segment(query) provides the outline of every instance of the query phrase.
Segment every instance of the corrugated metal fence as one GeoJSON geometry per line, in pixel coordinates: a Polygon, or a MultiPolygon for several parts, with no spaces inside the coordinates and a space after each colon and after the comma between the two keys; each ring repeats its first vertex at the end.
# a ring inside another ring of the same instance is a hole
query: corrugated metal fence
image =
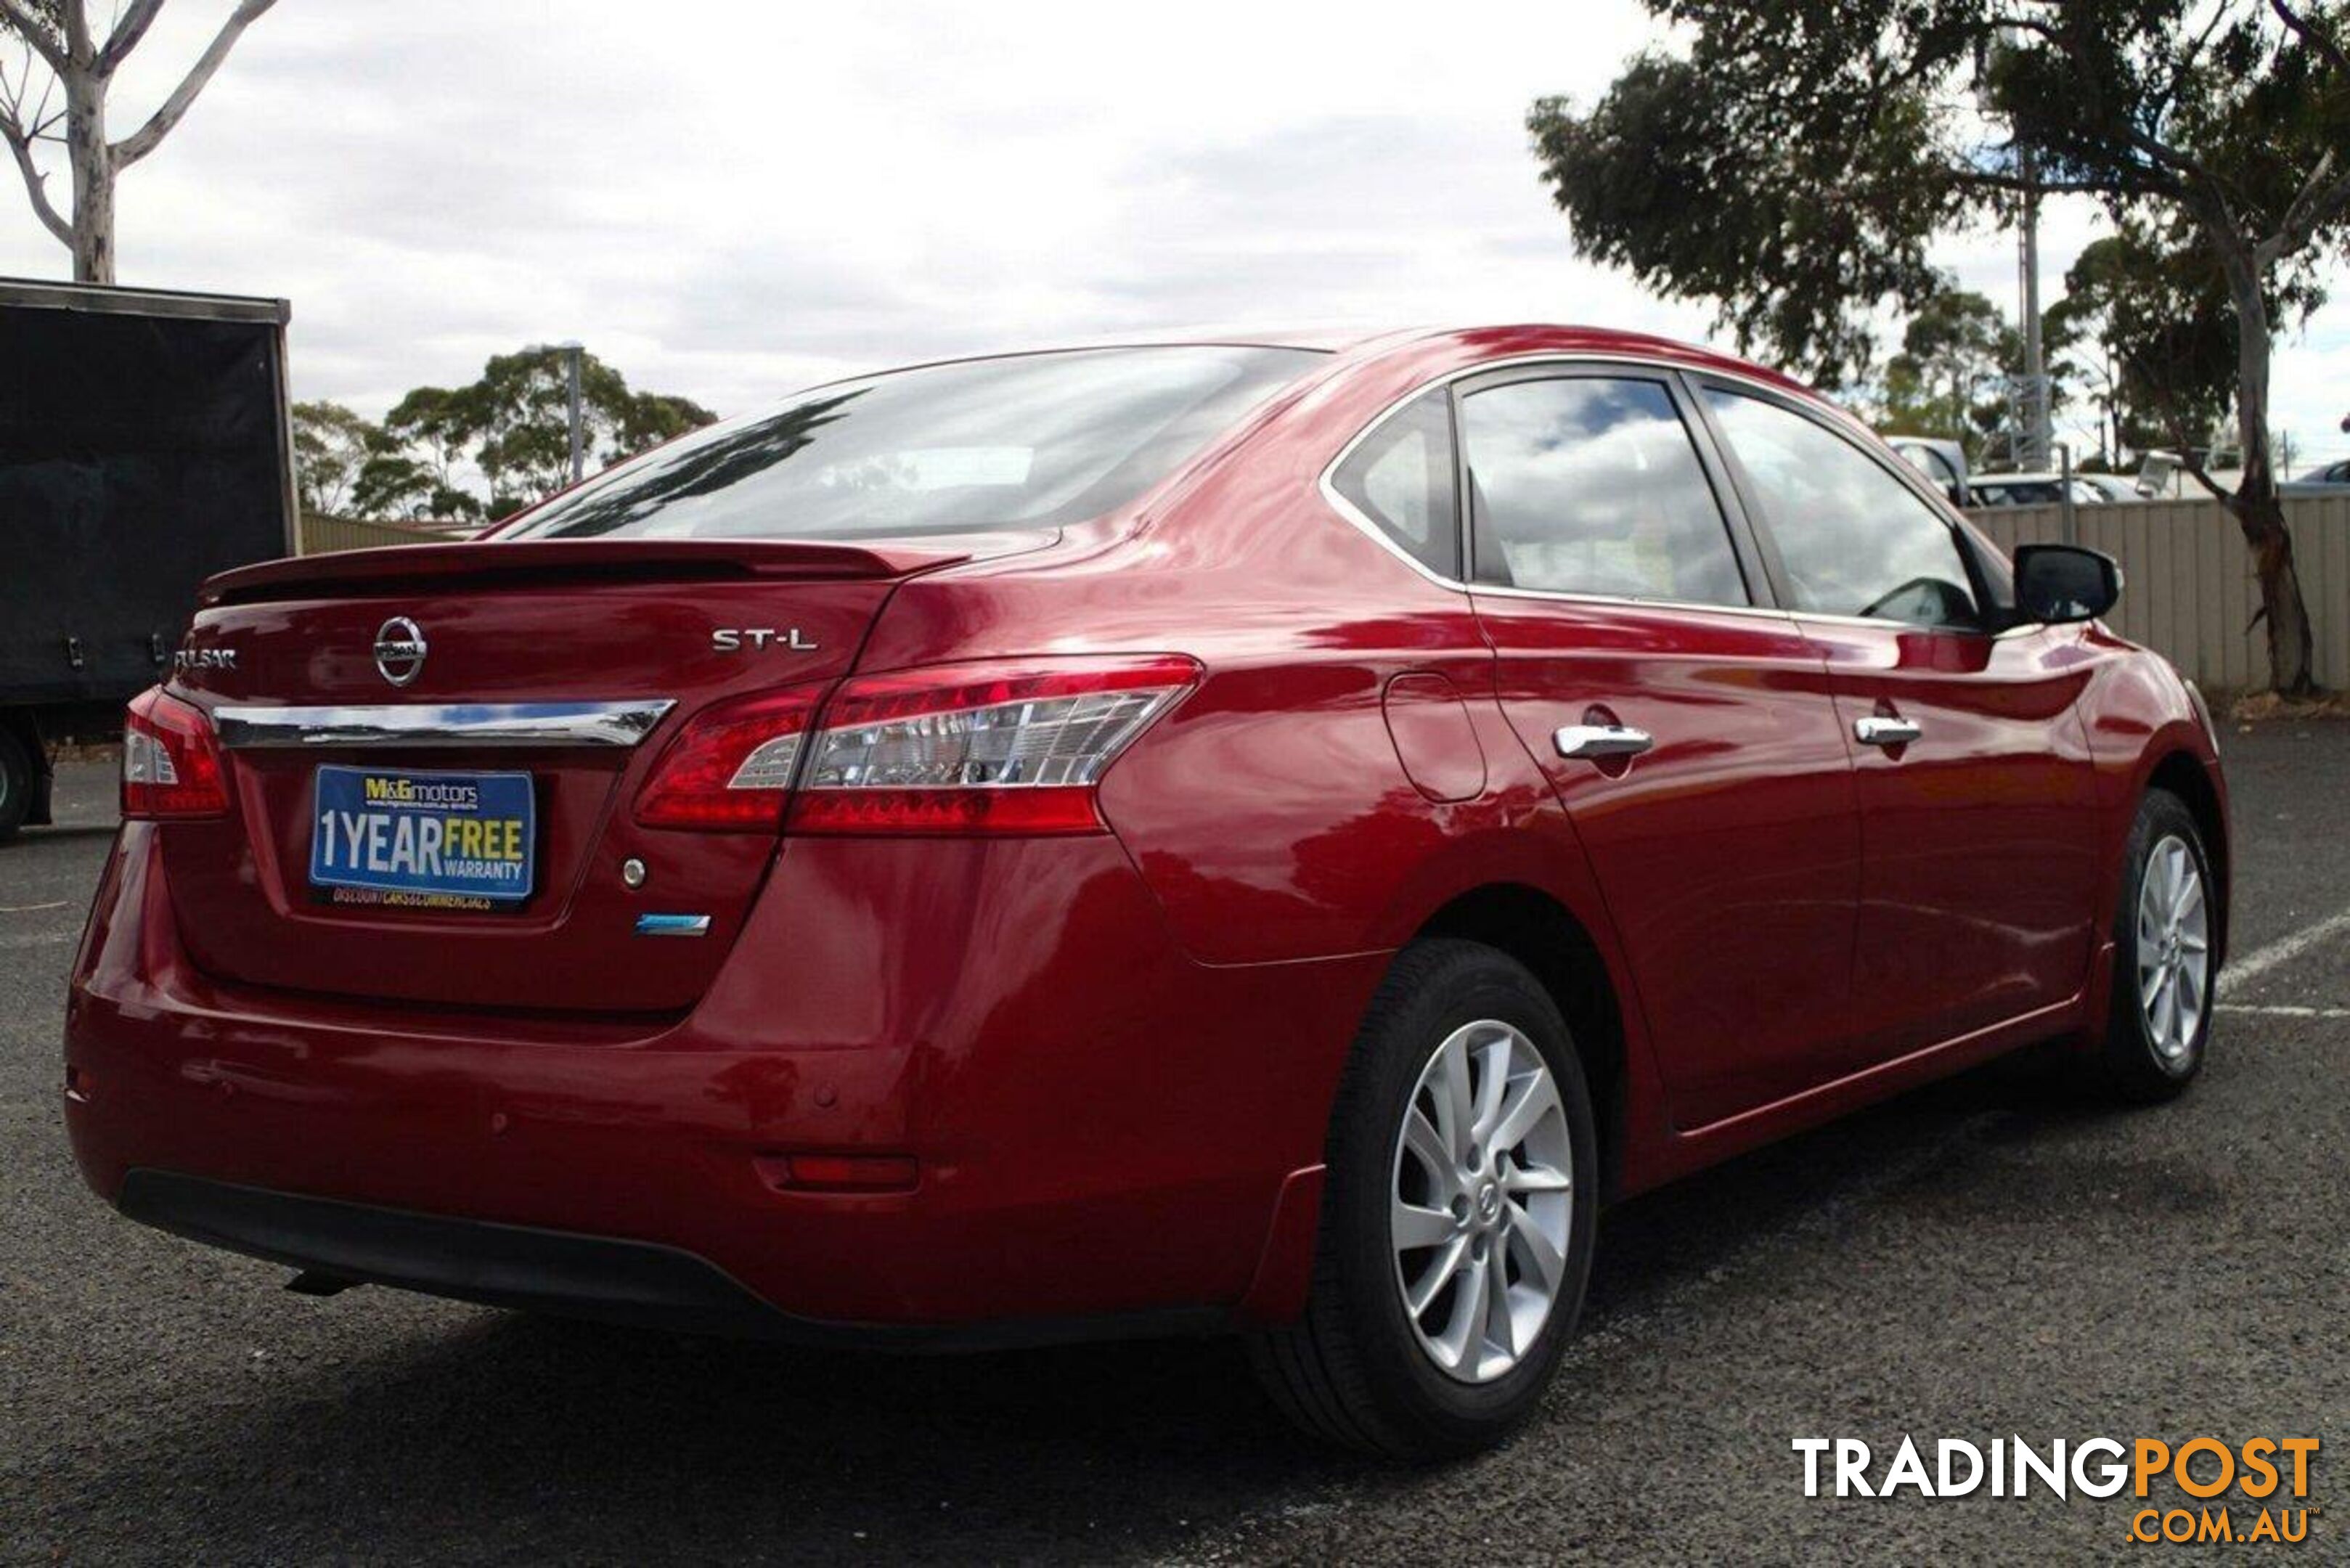
{"type": "MultiPolygon", "coordinates": [[[[2236,520],[2217,503],[2207,499],[2077,506],[2078,543],[2110,554],[2121,564],[2126,586],[2120,604],[2108,621],[2120,634],[2163,652],[2186,676],[2212,690],[2245,691],[2269,684],[2265,628],[2246,631],[2261,601],[2250,557],[2236,520]]],[[[2317,680],[2329,688],[2350,686],[2350,494],[2287,498],[2285,508],[2315,644],[2317,680]]],[[[2063,536],[2060,506],[1981,509],[1969,514],[1996,544],[2011,550],[2017,543],[2060,542],[2063,536]]]]}
{"type": "Polygon", "coordinates": [[[467,537],[474,529],[469,525],[415,524],[345,518],[306,513],[300,522],[300,553],[305,556],[345,550],[437,542],[467,537]]]}

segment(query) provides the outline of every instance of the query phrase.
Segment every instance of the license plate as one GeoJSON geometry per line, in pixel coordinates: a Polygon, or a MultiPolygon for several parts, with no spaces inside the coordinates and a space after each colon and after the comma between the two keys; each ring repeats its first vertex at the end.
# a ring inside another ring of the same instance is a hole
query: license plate
{"type": "Polygon", "coordinates": [[[536,792],[526,773],[445,773],[322,765],[316,770],[310,883],[332,902],[426,909],[489,909],[510,908],[528,898],[534,888],[536,792]]]}

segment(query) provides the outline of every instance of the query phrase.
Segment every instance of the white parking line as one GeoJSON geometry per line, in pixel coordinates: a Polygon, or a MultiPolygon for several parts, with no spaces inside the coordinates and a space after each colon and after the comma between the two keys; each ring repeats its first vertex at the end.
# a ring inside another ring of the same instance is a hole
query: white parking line
{"type": "Polygon", "coordinates": [[[2241,986],[2350,929],[2350,910],[2345,910],[2312,927],[2272,942],[2225,965],[2221,978],[2232,986],[2241,986]]]}
{"type": "Polygon", "coordinates": [[[2282,1004],[2246,1004],[2219,1003],[2216,1008],[2217,1012],[2264,1016],[2333,1020],[2350,1019],[2350,1007],[2324,1007],[2282,1004]]]}

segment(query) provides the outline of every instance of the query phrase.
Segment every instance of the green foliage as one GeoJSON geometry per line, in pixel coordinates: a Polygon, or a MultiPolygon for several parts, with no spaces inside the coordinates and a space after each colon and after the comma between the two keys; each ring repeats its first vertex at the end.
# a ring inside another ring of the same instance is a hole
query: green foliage
{"type": "MultiPolygon", "coordinates": [[[[550,350],[525,350],[488,359],[480,379],[461,388],[419,387],[395,402],[347,479],[352,505],[366,515],[468,520],[504,515],[564,486],[569,479],[568,383],[561,353],[550,350]],[[467,483],[472,473],[487,482],[486,495],[467,483]]],[[[586,468],[591,472],[713,420],[712,412],[680,396],[630,391],[621,373],[590,355],[582,355],[581,381],[586,468]]]]}
{"type": "Polygon", "coordinates": [[[1886,381],[1887,428],[1900,433],[1946,437],[1962,441],[1970,465],[1981,467],[1989,438],[2007,423],[2006,379],[2018,337],[1991,300],[1976,292],[1950,290],[1933,294],[1907,324],[1901,351],[1887,367],[1886,381]]]}
{"type": "Polygon", "coordinates": [[[328,400],[296,403],[291,410],[297,490],[306,511],[332,514],[340,510],[381,431],[348,407],[328,400]]]}
{"type": "MultiPolygon", "coordinates": [[[[2314,690],[2314,645],[2268,450],[2269,351],[2281,308],[2311,308],[2350,247],[2350,0],[1645,0],[1687,49],[1637,57],[1587,113],[1556,98],[1538,100],[1527,120],[1545,177],[1584,255],[1622,265],[1667,296],[1711,301],[1740,342],[1838,387],[1860,379],[1875,354],[1872,319],[1889,302],[1917,313],[1945,286],[1926,259],[1931,241],[1968,222],[2012,223],[2029,192],[2076,192],[2097,199],[2131,250],[2127,264],[2093,279],[2106,296],[2066,325],[2083,332],[2096,314],[2138,394],[2180,433],[2215,397],[2233,403],[2244,469],[2230,493],[2189,462],[2236,516],[2256,566],[2277,689],[2297,695],[2314,690]],[[2220,279],[2226,314],[2207,314],[2210,278],[2220,279]]],[[[1902,369],[1902,397],[1916,398],[1929,373],[1918,364],[1902,369]]]]}
{"type": "MultiPolygon", "coordinates": [[[[2334,46],[2350,9],[2337,0],[2289,9],[2309,36],[2290,27],[2267,0],[2064,0],[2023,6],[1987,0],[1648,0],[1688,36],[1687,54],[1638,57],[1587,113],[1555,97],[1536,102],[1528,122],[1545,177],[1584,255],[1625,266],[1661,294],[1713,302],[1740,343],[1840,386],[1866,371],[1876,346],[1869,317],[1887,302],[1919,310],[1944,285],[1926,258],[1929,243],[1965,221],[2010,217],[2028,146],[2043,189],[2095,194],[2125,226],[2168,231],[2184,213],[2193,225],[2230,224],[2245,236],[2285,232],[2329,152],[2335,176],[2350,152],[2350,81],[2334,46]]],[[[2350,245],[2350,226],[2337,200],[2302,242],[2269,261],[2276,286],[2303,290],[2350,245]]]]}
{"type": "MultiPolygon", "coordinates": [[[[1721,90],[1713,57],[1738,44],[1709,32],[1690,59],[1652,53],[1635,59],[1596,109],[1578,117],[1562,98],[1540,100],[1528,120],[1545,177],[1584,255],[1627,268],[1646,286],[1669,296],[1712,300],[1742,345],[1761,345],[1836,385],[1865,369],[1872,342],[1861,310],[1836,307],[1889,297],[1921,301],[1939,281],[1926,258],[1928,240],[1954,216],[1954,204],[1938,182],[1908,177],[1927,158],[1929,120],[1912,105],[1887,111],[1866,138],[1798,103],[1766,105],[1721,90]]],[[[1832,20],[1838,9],[1832,2],[1815,8],[1832,20]]]]}
{"type": "MultiPolygon", "coordinates": [[[[1990,298],[1977,292],[1947,289],[1931,295],[1906,324],[1900,346],[1871,389],[1876,426],[1884,433],[1940,437],[1960,441],[1971,467],[1991,468],[2015,435],[2016,410],[2011,391],[2026,375],[2023,336],[1990,298]]],[[[2063,409],[2090,375],[2089,366],[2064,354],[2079,328],[2053,309],[2043,313],[2043,330],[2052,411],[2063,409]]]]}
{"type": "MultiPolygon", "coordinates": [[[[2209,446],[2230,414],[2239,367],[2236,316],[2221,270],[2189,235],[2165,235],[2147,223],[2135,223],[2086,246],[2065,274],[2065,296],[2049,311],[2051,335],[2094,351],[2104,363],[2100,393],[2111,446],[2140,452],[2158,447],[2189,452],[2209,446]]],[[[2277,321],[2303,320],[2324,297],[2314,275],[2296,273],[2269,290],[2269,312],[2277,321]]]]}

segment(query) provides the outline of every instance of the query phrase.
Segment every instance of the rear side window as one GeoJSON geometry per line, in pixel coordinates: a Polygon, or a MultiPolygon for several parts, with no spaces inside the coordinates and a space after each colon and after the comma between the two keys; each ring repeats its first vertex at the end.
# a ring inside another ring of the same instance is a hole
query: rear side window
{"type": "Polygon", "coordinates": [[[1332,475],[1332,488],[1403,551],[1444,578],[1461,576],[1456,463],[1449,392],[1440,389],[1418,399],[1377,427],[1332,475]]]}
{"type": "Polygon", "coordinates": [[[1752,603],[1720,506],[1672,399],[1662,384],[1647,379],[1577,377],[1509,383],[1464,397],[1460,416],[1471,479],[1471,537],[1478,580],[1535,590],[1739,606],[1752,603]]]}
{"type": "Polygon", "coordinates": [[[1139,496],[1273,392],[1322,358],[1315,350],[1195,345],[1038,354],[931,366],[816,389],[771,411],[725,421],[655,450],[551,501],[502,537],[855,539],[1057,525],[1101,515],[1139,496]]]}
{"type": "Polygon", "coordinates": [[[1953,530],[1922,499],[1852,442],[1805,417],[1755,397],[1709,387],[1704,397],[1756,492],[1799,609],[1929,626],[1963,626],[1980,623],[1973,589],[1953,530]]]}

